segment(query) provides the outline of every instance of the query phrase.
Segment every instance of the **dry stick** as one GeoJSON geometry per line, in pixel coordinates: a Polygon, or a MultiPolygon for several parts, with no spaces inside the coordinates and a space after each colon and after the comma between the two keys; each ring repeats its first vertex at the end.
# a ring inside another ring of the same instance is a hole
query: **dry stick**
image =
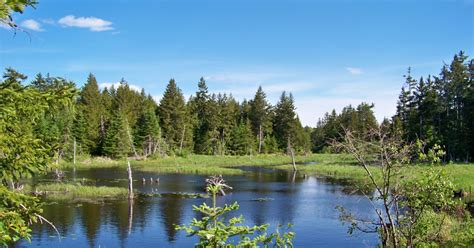
{"type": "Polygon", "coordinates": [[[396,234],[394,229],[395,225],[392,216],[391,217],[389,206],[387,205],[387,201],[385,193],[385,189],[382,189],[376,182],[374,177],[369,169],[365,160],[361,154],[360,155],[354,143],[354,138],[350,132],[346,130],[346,136],[345,138],[348,144],[346,147],[355,157],[362,166],[368,175],[372,183],[375,187],[379,194],[383,197],[384,209],[386,215],[389,220],[390,231],[384,221],[382,221],[383,226],[384,230],[387,234],[391,234],[392,243],[393,247],[397,247],[398,245],[396,234]]]}
{"type": "Polygon", "coordinates": [[[134,198],[133,187],[133,183],[132,172],[131,168],[130,161],[126,161],[128,162],[128,166],[127,170],[128,174],[129,188],[128,186],[129,191],[129,195],[128,193],[129,199],[133,199],[134,198]]]}
{"type": "Polygon", "coordinates": [[[50,225],[55,231],[58,235],[58,239],[61,240],[61,236],[59,232],[53,223],[47,220],[47,219],[40,215],[36,213],[35,212],[35,216],[39,218],[39,219],[42,224],[42,220],[43,221],[50,225]]]}
{"type": "Polygon", "coordinates": [[[129,224],[128,227],[128,234],[130,235],[132,230],[133,216],[133,198],[132,198],[130,199],[129,200],[129,207],[128,211],[129,209],[128,224],[129,224]]]}
{"type": "Polygon", "coordinates": [[[289,136],[288,139],[288,147],[292,160],[293,171],[297,171],[296,164],[295,160],[294,151],[291,145],[290,138],[289,136]]]}
{"type": "MultiPolygon", "coordinates": [[[[33,214],[40,220],[40,223],[44,222],[43,221],[50,225],[55,231],[58,235],[59,240],[61,240],[61,236],[58,230],[53,223],[47,220],[47,219],[40,215],[36,213],[33,214]]],[[[20,204],[20,205],[23,209],[28,210],[23,204],[20,204]]]]}

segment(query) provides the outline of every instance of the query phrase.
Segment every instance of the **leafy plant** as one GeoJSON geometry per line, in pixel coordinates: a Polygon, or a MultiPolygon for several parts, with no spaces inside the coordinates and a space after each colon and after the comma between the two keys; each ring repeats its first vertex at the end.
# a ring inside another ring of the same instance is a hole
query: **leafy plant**
{"type": "MultiPolygon", "coordinates": [[[[176,226],[176,229],[185,231],[190,236],[199,236],[199,242],[195,247],[210,247],[214,248],[221,247],[293,247],[292,240],[295,236],[294,232],[279,233],[278,228],[275,233],[266,234],[269,224],[257,225],[252,227],[241,225],[244,221],[243,216],[233,217],[226,221],[223,216],[230,212],[237,210],[239,207],[237,201],[230,205],[225,204],[223,207],[218,207],[216,204],[217,193],[223,192],[223,189],[229,187],[221,180],[208,180],[207,190],[212,196],[212,206],[208,206],[205,202],[199,206],[193,206],[193,210],[202,214],[204,216],[199,220],[194,218],[189,225],[176,226]]],[[[292,227],[289,223],[287,228],[292,227]]],[[[280,224],[279,228],[283,227],[280,224]]]]}

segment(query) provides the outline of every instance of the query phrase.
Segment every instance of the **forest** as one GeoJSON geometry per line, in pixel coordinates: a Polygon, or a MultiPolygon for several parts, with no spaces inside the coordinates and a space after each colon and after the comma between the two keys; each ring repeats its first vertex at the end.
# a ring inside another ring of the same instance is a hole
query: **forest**
{"type": "MultiPolygon", "coordinates": [[[[162,98],[157,103],[143,88],[140,93],[130,87],[123,78],[119,86],[100,89],[96,78],[91,73],[83,87],[78,88],[75,83],[63,78],[39,74],[25,86],[41,92],[60,90],[69,87],[74,94],[72,105],[59,109],[47,110],[34,128],[34,135],[54,146],[57,158],[71,158],[74,142],[76,143],[78,154],[116,158],[191,154],[220,155],[249,155],[263,153],[286,153],[290,147],[300,154],[312,152],[336,152],[330,144],[335,140],[341,140],[343,131],[349,130],[360,135],[380,125],[411,143],[421,142],[424,152],[436,146],[445,151],[442,161],[472,161],[474,152],[474,88],[472,84],[474,72],[474,62],[461,51],[453,57],[452,63],[443,65],[439,75],[422,77],[417,81],[412,77],[409,69],[402,86],[395,115],[379,124],[374,115],[372,103],[362,103],[355,107],[348,105],[338,114],[335,109],[320,118],[316,127],[303,127],[298,117],[292,93],[284,92],[274,107],[269,103],[263,88],[259,87],[252,99],[239,102],[232,95],[210,93],[203,77],[198,81],[196,93],[186,100],[175,79],[170,79],[162,98]]],[[[12,69],[6,69],[3,85],[21,85],[26,81],[26,77],[12,69]]]]}
{"type": "MultiPolygon", "coordinates": [[[[414,78],[410,67],[400,82],[400,91],[394,115],[381,120],[375,119],[373,102],[365,102],[347,106],[340,110],[332,109],[318,119],[316,127],[302,126],[291,87],[287,85],[276,103],[270,103],[263,87],[259,87],[250,99],[237,99],[227,93],[213,93],[203,76],[197,82],[196,92],[186,99],[179,83],[171,77],[160,100],[123,79],[107,88],[90,71],[99,73],[98,65],[80,68],[84,83],[52,75],[41,65],[28,66],[29,61],[23,60],[20,68],[35,68],[42,71],[31,78],[7,64],[0,85],[0,247],[20,246],[117,247],[312,247],[316,246],[355,247],[474,247],[474,203],[472,190],[474,182],[474,60],[460,50],[433,75],[414,78]]],[[[73,29],[82,29],[91,36],[76,33],[81,45],[65,43],[71,50],[78,50],[98,33],[127,36],[121,12],[113,22],[96,17],[68,15],[56,20],[34,16],[30,19],[15,19],[28,8],[37,8],[37,0],[0,1],[0,24],[1,32],[22,32],[53,47],[51,40],[38,38],[41,31],[60,32],[60,38],[73,29]]],[[[0,54],[12,54],[11,58],[25,54],[45,54],[50,62],[61,52],[25,46],[21,49],[0,50],[0,54]]],[[[142,53],[160,52],[166,45],[153,43],[151,48],[142,48],[142,53]]],[[[353,78],[364,73],[363,68],[347,67],[345,72],[353,78]]],[[[125,51],[133,47],[135,36],[128,36],[125,51]]],[[[317,21],[319,5],[308,16],[317,21]]],[[[358,60],[356,55],[340,54],[341,58],[358,60]]],[[[408,47],[415,49],[416,45],[396,45],[400,51],[408,47]]],[[[81,2],[85,9],[105,7],[96,4],[89,6],[81,2]]],[[[72,66],[65,69],[65,75],[74,76],[72,66]]],[[[64,11],[75,2],[49,12],[64,11]]],[[[94,61],[101,49],[94,46],[94,61]]],[[[342,10],[338,7],[333,14],[339,18],[342,10]]],[[[121,38],[107,39],[107,46],[121,38]]],[[[272,53],[292,46],[287,43],[272,53]]],[[[254,23],[263,22],[260,12],[254,23]]],[[[303,14],[306,6],[295,5],[303,14]]],[[[303,27],[309,24],[305,22],[290,28],[303,27]]],[[[131,6],[126,2],[122,7],[128,11],[131,6]]],[[[332,47],[335,38],[323,48],[332,47]]],[[[213,31],[221,36],[222,28],[213,31]]],[[[273,58],[266,54],[267,64],[273,58]]],[[[268,34],[266,43],[273,43],[268,34]]],[[[150,11],[148,6],[140,11],[150,11]]],[[[273,27],[261,29],[273,31],[273,27]]]]}

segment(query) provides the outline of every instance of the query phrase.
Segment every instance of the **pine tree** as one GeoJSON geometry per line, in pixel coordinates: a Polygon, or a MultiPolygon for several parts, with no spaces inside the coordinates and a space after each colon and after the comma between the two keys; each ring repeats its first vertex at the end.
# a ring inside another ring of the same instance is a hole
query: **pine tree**
{"type": "Polygon", "coordinates": [[[171,150],[178,151],[184,142],[188,144],[190,139],[185,135],[191,132],[191,126],[188,120],[185,100],[181,90],[177,86],[174,79],[170,79],[162,99],[158,108],[158,113],[160,117],[160,123],[164,137],[171,150]]]}
{"type": "Polygon", "coordinates": [[[287,95],[286,92],[283,92],[278,103],[275,108],[275,114],[273,122],[273,132],[281,150],[285,150],[288,145],[288,139],[290,142],[294,142],[296,134],[297,123],[296,118],[296,111],[292,94],[287,95]]]}
{"type": "Polygon", "coordinates": [[[101,119],[103,114],[105,110],[104,106],[101,100],[102,99],[97,82],[96,78],[91,74],[89,74],[87,81],[80,93],[79,104],[79,108],[81,108],[83,116],[86,121],[86,128],[85,132],[86,136],[82,143],[83,148],[87,150],[93,154],[98,154],[98,148],[100,141],[100,129],[101,119]]]}
{"type": "Polygon", "coordinates": [[[121,79],[120,83],[116,90],[116,94],[113,97],[114,101],[113,102],[113,108],[116,110],[121,111],[123,116],[124,116],[131,127],[134,127],[139,116],[142,105],[141,104],[141,97],[140,93],[136,92],[135,90],[131,89],[127,82],[123,79],[121,79]]]}
{"type": "Polygon", "coordinates": [[[105,155],[109,156],[113,158],[122,158],[126,157],[131,151],[131,144],[130,140],[129,127],[126,118],[122,116],[122,113],[118,110],[112,121],[110,127],[107,131],[106,137],[104,143],[103,152],[104,150],[105,155]]]}
{"type": "Polygon", "coordinates": [[[210,102],[210,98],[205,80],[201,78],[198,84],[198,91],[194,100],[194,112],[196,116],[197,123],[194,129],[194,151],[199,154],[210,154],[212,151],[210,142],[211,140],[211,123],[210,108],[209,104],[210,102]]]}
{"type": "Polygon", "coordinates": [[[236,128],[238,117],[239,119],[239,106],[236,100],[231,96],[233,95],[228,96],[225,94],[218,94],[216,102],[217,104],[217,116],[216,127],[218,132],[217,147],[217,154],[222,155],[226,154],[226,146],[231,140],[231,133],[234,128],[236,128]]]}
{"type": "Polygon", "coordinates": [[[254,137],[257,137],[258,143],[258,153],[262,152],[262,147],[264,139],[267,134],[271,134],[272,130],[271,110],[271,106],[266,99],[266,95],[260,85],[253,99],[250,103],[250,107],[249,118],[251,122],[254,135],[254,137]]]}

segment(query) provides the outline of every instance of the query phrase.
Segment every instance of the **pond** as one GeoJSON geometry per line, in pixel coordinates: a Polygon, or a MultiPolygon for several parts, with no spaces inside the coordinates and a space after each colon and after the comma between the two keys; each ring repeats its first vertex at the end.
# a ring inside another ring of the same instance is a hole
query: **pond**
{"type": "MultiPolygon", "coordinates": [[[[198,205],[205,201],[210,205],[210,199],[185,197],[173,193],[182,192],[204,193],[206,176],[185,174],[162,174],[134,171],[134,186],[140,193],[158,193],[162,196],[139,196],[131,206],[127,200],[109,200],[101,202],[62,203],[50,202],[45,206],[43,215],[55,224],[61,235],[60,240],[55,231],[47,225],[34,225],[31,244],[25,241],[16,245],[20,247],[159,247],[193,247],[197,240],[186,236],[184,232],[179,232],[174,229],[175,224],[186,224],[199,215],[192,211],[192,205],[198,205]],[[159,184],[151,184],[149,177],[160,178],[159,184]],[[147,178],[146,184],[142,184],[142,178],[147,178]]],[[[354,192],[350,184],[344,181],[315,176],[256,167],[243,167],[246,173],[240,176],[228,176],[224,177],[233,190],[226,195],[218,198],[218,204],[238,202],[241,208],[235,213],[244,215],[246,225],[271,224],[269,231],[273,232],[278,224],[293,223],[292,231],[296,232],[294,243],[295,247],[376,247],[378,243],[377,235],[373,233],[356,233],[351,236],[347,233],[347,225],[343,225],[339,220],[339,213],[335,206],[341,205],[360,216],[373,217],[372,207],[365,197],[354,192]]],[[[126,174],[125,169],[111,168],[81,170],[66,173],[69,180],[83,180],[96,185],[127,187],[126,174]]]]}

